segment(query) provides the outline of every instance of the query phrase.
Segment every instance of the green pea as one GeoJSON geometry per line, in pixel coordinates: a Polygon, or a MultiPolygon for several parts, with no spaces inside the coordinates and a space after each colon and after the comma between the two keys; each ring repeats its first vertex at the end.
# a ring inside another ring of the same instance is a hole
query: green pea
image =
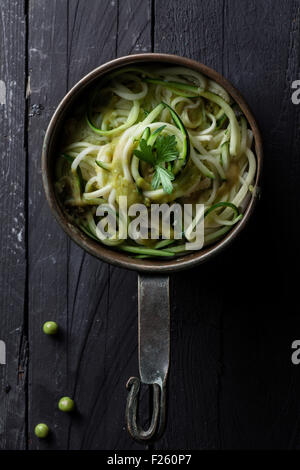
{"type": "Polygon", "coordinates": [[[58,326],[56,322],[52,321],[48,321],[44,323],[43,328],[44,333],[48,335],[53,335],[57,333],[58,331],[58,326]]]}
{"type": "Polygon", "coordinates": [[[70,412],[74,410],[75,404],[73,400],[69,397],[63,397],[59,400],[58,407],[59,409],[64,412],[70,412]]]}
{"type": "Polygon", "coordinates": [[[42,423],[41,423],[37,425],[36,424],[35,430],[35,434],[38,438],[42,439],[47,437],[49,433],[49,428],[46,424],[42,423]]]}

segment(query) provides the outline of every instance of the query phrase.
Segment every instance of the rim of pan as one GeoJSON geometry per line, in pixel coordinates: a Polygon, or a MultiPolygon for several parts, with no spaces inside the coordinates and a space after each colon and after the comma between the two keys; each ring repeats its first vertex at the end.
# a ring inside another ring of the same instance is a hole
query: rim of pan
{"type": "Polygon", "coordinates": [[[126,56],[109,61],[93,70],[76,83],[60,102],[53,115],[47,129],[44,140],[42,152],[42,174],[45,193],[52,212],[62,228],[71,238],[75,242],[85,250],[101,260],[120,267],[145,272],[169,272],[187,269],[204,262],[224,249],[231,243],[246,225],[255,207],[260,180],[262,167],[263,153],[261,134],[255,119],[248,105],[237,89],[219,73],[203,64],[194,60],[175,55],[156,53],[146,53],[126,56]],[[164,62],[168,65],[179,65],[200,72],[224,87],[224,88],[239,106],[243,112],[250,126],[254,136],[255,151],[257,166],[254,188],[242,219],[225,236],[215,243],[202,249],[180,257],[175,257],[170,260],[144,259],[136,259],[98,243],[86,235],[68,220],[61,207],[56,197],[52,175],[52,168],[53,162],[56,157],[55,150],[56,140],[60,133],[62,123],[66,117],[71,107],[83,92],[103,75],[115,69],[135,63],[154,63],[164,62]]]}

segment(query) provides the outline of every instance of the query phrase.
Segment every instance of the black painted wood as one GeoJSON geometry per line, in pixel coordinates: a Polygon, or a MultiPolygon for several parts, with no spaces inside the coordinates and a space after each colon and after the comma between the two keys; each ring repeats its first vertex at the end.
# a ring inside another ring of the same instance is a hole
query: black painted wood
{"type": "Polygon", "coordinates": [[[28,424],[29,440],[28,445],[30,449],[42,449],[49,446],[62,449],[67,447],[67,435],[68,417],[60,416],[56,405],[58,396],[67,394],[67,382],[69,378],[67,366],[68,354],[67,332],[68,322],[68,272],[69,244],[65,236],[54,221],[44,197],[40,169],[41,148],[46,127],[55,108],[67,90],[68,67],[67,60],[67,34],[68,17],[67,2],[63,1],[45,2],[33,1],[29,2],[28,19],[29,30],[28,41],[28,153],[29,157],[28,168],[29,175],[28,194],[29,202],[28,225],[28,250],[29,294],[28,305],[30,356],[28,398],[28,408],[29,420],[28,424]],[[38,440],[34,434],[34,426],[40,422],[46,422],[52,430],[49,444],[38,440]],[[47,337],[42,331],[43,322],[52,319],[58,322],[61,332],[58,338],[47,337]]]}
{"type": "MultiPolygon", "coordinates": [[[[111,267],[91,257],[67,239],[50,214],[42,189],[40,163],[41,146],[46,127],[57,104],[71,86],[96,66],[117,56],[145,51],[168,52],[188,56],[205,63],[222,73],[245,95],[261,126],[265,147],[265,167],[261,201],[249,226],[232,247],[207,265],[172,276],[172,328],[167,430],[154,449],[299,448],[299,403],[300,377],[297,367],[291,364],[291,344],[300,334],[300,321],[296,306],[298,302],[298,276],[290,270],[299,266],[297,220],[299,209],[298,189],[300,178],[299,155],[300,106],[291,103],[291,83],[300,77],[300,0],[188,0],[54,0],[50,2],[35,0],[12,2],[1,0],[0,55],[0,78],[6,85],[6,94],[0,93],[1,200],[0,338],[7,342],[7,366],[0,365],[0,449],[144,449],[130,439],[125,428],[124,415],[127,394],[125,384],[130,375],[137,375],[137,274],[111,267]],[[56,403],[62,395],[74,396],[78,410],[72,415],[61,414],[56,403]],[[38,441],[32,432],[38,422],[47,422],[52,430],[49,440],[38,441]],[[55,319],[61,328],[58,337],[46,337],[41,330],[43,321],[55,319]],[[26,383],[28,359],[29,375],[26,383]]],[[[148,394],[143,390],[141,413],[147,418],[148,394]]]]}
{"type": "Polygon", "coordinates": [[[0,339],[6,343],[6,365],[0,364],[0,449],[23,449],[26,444],[26,382],[28,357],[27,352],[26,323],[26,226],[26,200],[25,196],[26,180],[26,154],[24,146],[26,142],[26,135],[24,131],[26,123],[25,112],[25,79],[26,27],[24,7],[24,1],[15,2],[3,1],[1,6],[0,43],[0,149],[1,160],[0,181],[0,215],[1,219],[0,232],[1,243],[0,248],[0,339]]]}

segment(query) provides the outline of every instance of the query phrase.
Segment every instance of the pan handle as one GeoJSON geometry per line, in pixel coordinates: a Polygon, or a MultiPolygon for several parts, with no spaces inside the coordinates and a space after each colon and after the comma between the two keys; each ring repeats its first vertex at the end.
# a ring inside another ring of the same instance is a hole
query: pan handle
{"type": "Polygon", "coordinates": [[[135,377],[131,377],[128,381],[126,386],[129,391],[127,399],[126,415],[127,427],[131,437],[140,442],[143,442],[156,439],[161,435],[165,427],[166,413],[166,383],[169,365],[170,347],[170,311],[169,288],[169,276],[159,275],[139,274],[138,283],[138,322],[139,366],[140,378],[135,377]],[[152,419],[147,430],[145,430],[140,426],[138,416],[138,407],[140,387],[141,383],[152,387],[153,397],[152,419]]]}

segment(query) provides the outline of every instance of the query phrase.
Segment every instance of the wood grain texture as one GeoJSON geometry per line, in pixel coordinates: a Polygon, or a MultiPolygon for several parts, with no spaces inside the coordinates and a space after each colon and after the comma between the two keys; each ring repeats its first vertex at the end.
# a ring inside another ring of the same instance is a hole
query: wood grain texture
{"type": "Polygon", "coordinates": [[[117,49],[117,54],[119,57],[124,55],[147,52],[151,52],[152,44],[152,0],[119,0],[118,15],[118,26],[117,49]]]}
{"type": "Polygon", "coordinates": [[[29,286],[28,312],[30,351],[30,367],[28,397],[29,417],[28,428],[30,449],[40,449],[49,447],[34,436],[34,426],[40,422],[46,422],[51,430],[49,446],[62,449],[67,447],[67,435],[65,428],[68,417],[61,417],[57,409],[57,400],[60,395],[67,395],[67,355],[68,345],[67,340],[68,318],[68,272],[69,244],[65,235],[59,228],[51,214],[43,192],[40,163],[42,143],[46,128],[55,108],[67,90],[67,3],[63,0],[43,2],[37,0],[29,2],[28,21],[29,28],[28,47],[29,88],[28,93],[28,130],[29,176],[28,192],[29,204],[28,258],[29,286]],[[54,338],[45,335],[42,331],[42,324],[48,320],[56,320],[60,328],[60,336],[54,338]]]}
{"type": "Polygon", "coordinates": [[[26,207],[25,195],[26,175],[26,154],[24,146],[25,110],[24,94],[25,90],[25,72],[26,26],[23,0],[16,2],[4,1],[0,11],[1,20],[0,25],[0,84],[1,89],[0,110],[0,149],[1,159],[0,182],[0,215],[1,219],[0,232],[0,256],[1,260],[0,269],[0,339],[6,342],[6,365],[0,365],[0,449],[24,449],[26,440],[26,400],[27,350],[26,326],[24,318],[26,283],[26,231],[25,227],[26,207]]]}

